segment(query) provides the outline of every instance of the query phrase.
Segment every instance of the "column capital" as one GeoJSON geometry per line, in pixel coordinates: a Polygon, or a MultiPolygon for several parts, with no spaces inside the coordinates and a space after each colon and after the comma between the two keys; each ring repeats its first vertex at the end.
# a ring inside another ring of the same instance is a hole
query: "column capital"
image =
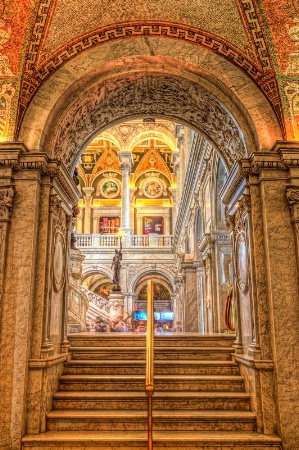
{"type": "Polygon", "coordinates": [[[120,162],[120,168],[123,172],[127,172],[129,175],[131,171],[132,160],[132,156],[131,152],[123,151],[122,151],[118,153],[118,157],[120,162]]]}
{"type": "Polygon", "coordinates": [[[83,192],[85,193],[87,198],[90,198],[94,190],[94,188],[92,187],[82,187],[83,192]]]}

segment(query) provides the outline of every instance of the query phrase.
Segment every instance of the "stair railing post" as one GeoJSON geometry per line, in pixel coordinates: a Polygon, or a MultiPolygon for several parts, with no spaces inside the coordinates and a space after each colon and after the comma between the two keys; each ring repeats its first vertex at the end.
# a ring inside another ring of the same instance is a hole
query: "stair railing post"
{"type": "Polygon", "coordinates": [[[145,390],[147,397],[147,405],[148,413],[147,411],[148,427],[148,450],[153,450],[153,433],[152,426],[153,422],[152,407],[152,398],[154,391],[154,299],[153,282],[148,280],[147,308],[147,326],[146,349],[146,379],[145,390]]]}

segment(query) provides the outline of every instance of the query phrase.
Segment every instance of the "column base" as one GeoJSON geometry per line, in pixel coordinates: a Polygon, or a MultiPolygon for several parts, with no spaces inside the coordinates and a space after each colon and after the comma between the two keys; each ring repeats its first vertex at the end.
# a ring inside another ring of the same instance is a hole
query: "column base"
{"type": "Polygon", "coordinates": [[[114,291],[114,289],[110,295],[109,295],[110,315],[110,320],[119,317],[123,318],[124,312],[124,296],[120,291],[114,291]]]}
{"type": "Polygon", "coordinates": [[[120,226],[118,230],[122,233],[123,236],[127,235],[131,235],[132,233],[132,231],[130,227],[120,226]]]}

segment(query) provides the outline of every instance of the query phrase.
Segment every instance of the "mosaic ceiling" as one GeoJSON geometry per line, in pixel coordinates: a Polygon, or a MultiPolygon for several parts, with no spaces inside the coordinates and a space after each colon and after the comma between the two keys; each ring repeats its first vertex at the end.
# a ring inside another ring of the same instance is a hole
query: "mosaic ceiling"
{"type": "MultiPolygon", "coordinates": [[[[133,0],[127,1],[111,0],[0,0],[0,141],[15,139],[23,117],[35,94],[52,74],[77,55],[105,42],[136,38],[143,36],[148,38],[147,43],[150,49],[150,37],[157,37],[180,40],[206,48],[231,62],[250,77],[266,95],[280,121],[285,138],[299,140],[299,53],[298,49],[299,37],[299,9],[296,2],[289,0],[272,1],[268,0],[217,0],[210,1],[196,0],[133,0]]],[[[193,61],[200,66],[200,62],[193,61]]]]}

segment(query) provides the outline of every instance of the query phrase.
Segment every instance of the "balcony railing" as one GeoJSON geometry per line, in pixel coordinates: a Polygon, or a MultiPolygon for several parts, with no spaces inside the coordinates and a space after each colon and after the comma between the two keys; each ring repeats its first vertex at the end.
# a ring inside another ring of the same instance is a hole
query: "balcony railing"
{"type": "MultiPolygon", "coordinates": [[[[132,247],[137,248],[150,247],[152,248],[157,247],[172,248],[173,240],[173,235],[159,235],[151,234],[149,235],[138,235],[124,236],[122,240],[123,247],[132,247]]],[[[112,234],[108,235],[108,234],[103,235],[97,234],[77,234],[77,242],[76,244],[79,248],[94,247],[118,248],[120,243],[118,235],[112,234]]]]}

